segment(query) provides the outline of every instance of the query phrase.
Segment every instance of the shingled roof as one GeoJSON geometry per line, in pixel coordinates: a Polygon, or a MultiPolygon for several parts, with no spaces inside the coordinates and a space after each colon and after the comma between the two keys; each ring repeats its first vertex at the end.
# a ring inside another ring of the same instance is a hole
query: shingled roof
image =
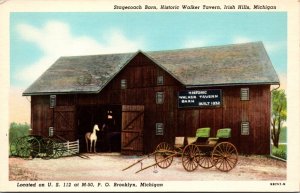
{"type": "Polygon", "coordinates": [[[220,46],[197,48],[162,51],[144,52],[139,51],[136,53],[114,54],[101,55],[79,56],[61,57],[28,88],[24,91],[23,95],[27,96],[32,95],[55,94],[74,93],[99,93],[131,60],[140,52],[148,57],[181,83],[187,87],[219,86],[230,85],[267,84],[279,84],[279,80],[262,42],[249,43],[220,46]]]}

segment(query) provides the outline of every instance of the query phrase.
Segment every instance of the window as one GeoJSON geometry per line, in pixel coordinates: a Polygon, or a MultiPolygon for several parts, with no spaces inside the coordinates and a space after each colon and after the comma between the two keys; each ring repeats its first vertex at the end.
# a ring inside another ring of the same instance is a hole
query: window
{"type": "Polygon", "coordinates": [[[164,83],[164,77],[162,76],[157,76],[157,85],[163,85],[164,83]]]}
{"type": "Polygon", "coordinates": [[[156,123],[156,135],[163,135],[164,133],[164,124],[162,123],[156,123]]]}
{"type": "Polygon", "coordinates": [[[245,101],[243,100],[249,100],[249,88],[241,88],[240,95],[241,100],[245,101]]]}
{"type": "Polygon", "coordinates": [[[164,92],[157,92],[156,95],[156,104],[163,104],[164,102],[164,92]]]}
{"type": "Polygon", "coordinates": [[[241,135],[249,135],[249,122],[241,122],[241,135]]]}
{"type": "Polygon", "coordinates": [[[54,128],[53,127],[49,127],[49,137],[52,137],[54,133],[54,128]]]}
{"type": "Polygon", "coordinates": [[[50,95],[50,108],[54,108],[56,105],[56,95],[50,95]]]}
{"type": "Polygon", "coordinates": [[[125,79],[121,79],[121,89],[126,89],[127,87],[127,80],[125,79]]]}

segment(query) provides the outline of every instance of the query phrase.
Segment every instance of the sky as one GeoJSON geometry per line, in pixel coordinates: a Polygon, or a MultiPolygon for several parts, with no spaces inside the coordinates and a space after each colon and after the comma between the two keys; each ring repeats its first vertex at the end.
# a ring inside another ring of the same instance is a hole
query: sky
{"type": "Polygon", "coordinates": [[[36,12],[16,12],[10,14],[10,82],[11,88],[18,88],[23,90],[30,86],[35,80],[61,56],[82,55],[90,55],[99,54],[133,52],[139,50],[145,51],[164,50],[232,44],[258,41],[262,41],[277,72],[281,80],[286,79],[287,67],[287,14],[283,12],[166,12],[142,12],[138,13],[130,12],[87,12],[83,13],[57,12],[46,13],[36,12]]]}

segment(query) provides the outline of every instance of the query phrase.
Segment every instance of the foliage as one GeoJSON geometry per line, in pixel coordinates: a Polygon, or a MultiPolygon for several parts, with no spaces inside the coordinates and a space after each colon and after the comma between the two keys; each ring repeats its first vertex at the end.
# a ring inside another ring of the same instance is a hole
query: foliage
{"type": "Polygon", "coordinates": [[[272,149],[272,155],[286,160],[287,156],[287,152],[286,154],[287,149],[286,145],[280,144],[282,145],[277,146],[279,147],[277,148],[273,146],[272,149]]]}
{"type": "Polygon", "coordinates": [[[278,148],[280,132],[281,132],[281,128],[283,127],[283,123],[286,121],[287,115],[287,102],[285,92],[284,90],[274,90],[272,93],[272,111],[271,130],[272,134],[271,136],[274,146],[278,148]]]}
{"type": "Polygon", "coordinates": [[[25,136],[29,134],[30,125],[26,123],[22,124],[23,123],[17,123],[13,122],[10,124],[9,133],[9,141],[10,143],[14,140],[20,137],[25,136]]]}

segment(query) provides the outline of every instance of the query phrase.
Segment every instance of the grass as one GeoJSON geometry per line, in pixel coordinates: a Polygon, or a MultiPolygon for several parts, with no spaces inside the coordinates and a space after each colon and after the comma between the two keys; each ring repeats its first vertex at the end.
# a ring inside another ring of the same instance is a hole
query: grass
{"type": "Polygon", "coordinates": [[[285,144],[279,144],[279,146],[277,149],[273,144],[272,149],[272,155],[286,160],[287,156],[287,145],[285,144]]]}
{"type": "MultiPolygon", "coordinates": [[[[279,146],[277,149],[273,144],[272,147],[272,155],[286,160],[287,156],[287,144],[279,144],[279,146]]],[[[287,128],[285,127],[284,126],[281,130],[281,131],[279,139],[279,143],[286,143],[287,141],[287,128]]]]}

